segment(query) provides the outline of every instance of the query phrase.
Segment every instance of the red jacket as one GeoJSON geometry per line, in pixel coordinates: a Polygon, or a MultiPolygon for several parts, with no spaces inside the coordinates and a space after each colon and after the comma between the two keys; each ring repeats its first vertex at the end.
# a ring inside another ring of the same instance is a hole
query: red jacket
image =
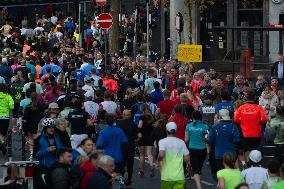
{"type": "Polygon", "coordinates": [[[185,136],[185,130],[187,123],[188,125],[189,120],[185,118],[182,114],[176,113],[174,114],[176,115],[171,116],[168,121],[169,122],[175,122],[177,126],[176,137],[182,140],[184,140],[185,136]]]}
{"type": "Polygon", "coordinates": [[[239,124],[242,130],[244,137],[260,137],[262,136],[261,129],[261,125],[267,122],[268,118],[262,107],[256,104],[253,104],[247,103],[238,108],[238,109],[235,113],[234,117],[234,121],[239,124]]]}
{"type": "Polygon", "coordinates": [[[93,164],[89,161],[87,161],[81,166],[80,170],[84,175],[80,183],[80,189],[87,189],[87,185],[89,180],[92,175],[96,170],[96,169],[93,164]]]}

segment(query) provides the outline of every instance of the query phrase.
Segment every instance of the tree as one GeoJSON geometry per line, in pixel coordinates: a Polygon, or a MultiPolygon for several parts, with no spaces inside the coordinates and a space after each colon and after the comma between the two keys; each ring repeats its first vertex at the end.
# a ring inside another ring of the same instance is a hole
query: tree
{"type": "Polygon", "coordinates": [[[111,28],[110,27],[109,44],[109,53],[114,54],[112,53],[117,53],[119,50],[119,16],[120,4],[120,0],[111,0],[110,9],[110,14],[112,15],[113,19],[113,24],[111,28]]]}

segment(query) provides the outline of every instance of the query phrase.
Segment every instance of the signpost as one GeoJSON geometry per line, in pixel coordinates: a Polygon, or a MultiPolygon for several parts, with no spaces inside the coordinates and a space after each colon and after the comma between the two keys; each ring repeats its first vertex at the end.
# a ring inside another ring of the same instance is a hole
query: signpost
{"type": "Polygon", "coordinates": [[[178,61],[183,62],[202,62],[202,45],[186,45],[182,44],[178,46],[178,61]]]}
{"type": "Polygon", "coordinates": [[[108,29],[112,26],[113,22],[113,18],[110,14],[106,13],[101,13],[103,14],[100,14],[97,21],[100,28],[104,29],[108,29]]]}
{"type": "Polygon", "coordinates": [[[97,6],[101,6],[102,7],[106,5],[106,0],[96,0],[96,2],[97,6]]]}

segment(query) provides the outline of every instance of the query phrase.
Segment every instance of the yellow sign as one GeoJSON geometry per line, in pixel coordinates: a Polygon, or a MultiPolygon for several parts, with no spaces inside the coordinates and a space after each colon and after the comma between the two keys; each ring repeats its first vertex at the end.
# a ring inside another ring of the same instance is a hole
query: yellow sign
{"type": "Polygon", "coordinates": [[[202,62],[202,45],[185,45],[183,44],[178,46],[178,61],[183,62],[202,62]]]}

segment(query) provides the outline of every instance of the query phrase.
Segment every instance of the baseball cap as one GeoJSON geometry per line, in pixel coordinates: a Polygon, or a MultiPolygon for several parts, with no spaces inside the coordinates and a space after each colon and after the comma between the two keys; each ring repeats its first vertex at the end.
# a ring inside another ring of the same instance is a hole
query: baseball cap
{"type": "Polygon", "coordinates": [[[54,103],[50,103],[48,107],[50,109],[59,109],[59,107],[57,103],[53,102],[54,103]]]}
{"type": "Polygon", "coordinates": [[[230,116],[230,112],[226,109],[222,109],[219,111],[219,115],[222,119],[223,120],[231,120],[230,116]]]}
{"type": "Polygon", "coordinates": [[[176,123],[172,122],[170,122],[166,124],[166,128],[168,132],[175,132],[177,130],[177,126],[176,123]]]}
{"type": "Polygon", "coordinates": [[[249,159],[255,163],[259,163],[261,161],[262,157],[262,155],[260,151],[256,150],[252,150],[249,155],[249,159]]]}

